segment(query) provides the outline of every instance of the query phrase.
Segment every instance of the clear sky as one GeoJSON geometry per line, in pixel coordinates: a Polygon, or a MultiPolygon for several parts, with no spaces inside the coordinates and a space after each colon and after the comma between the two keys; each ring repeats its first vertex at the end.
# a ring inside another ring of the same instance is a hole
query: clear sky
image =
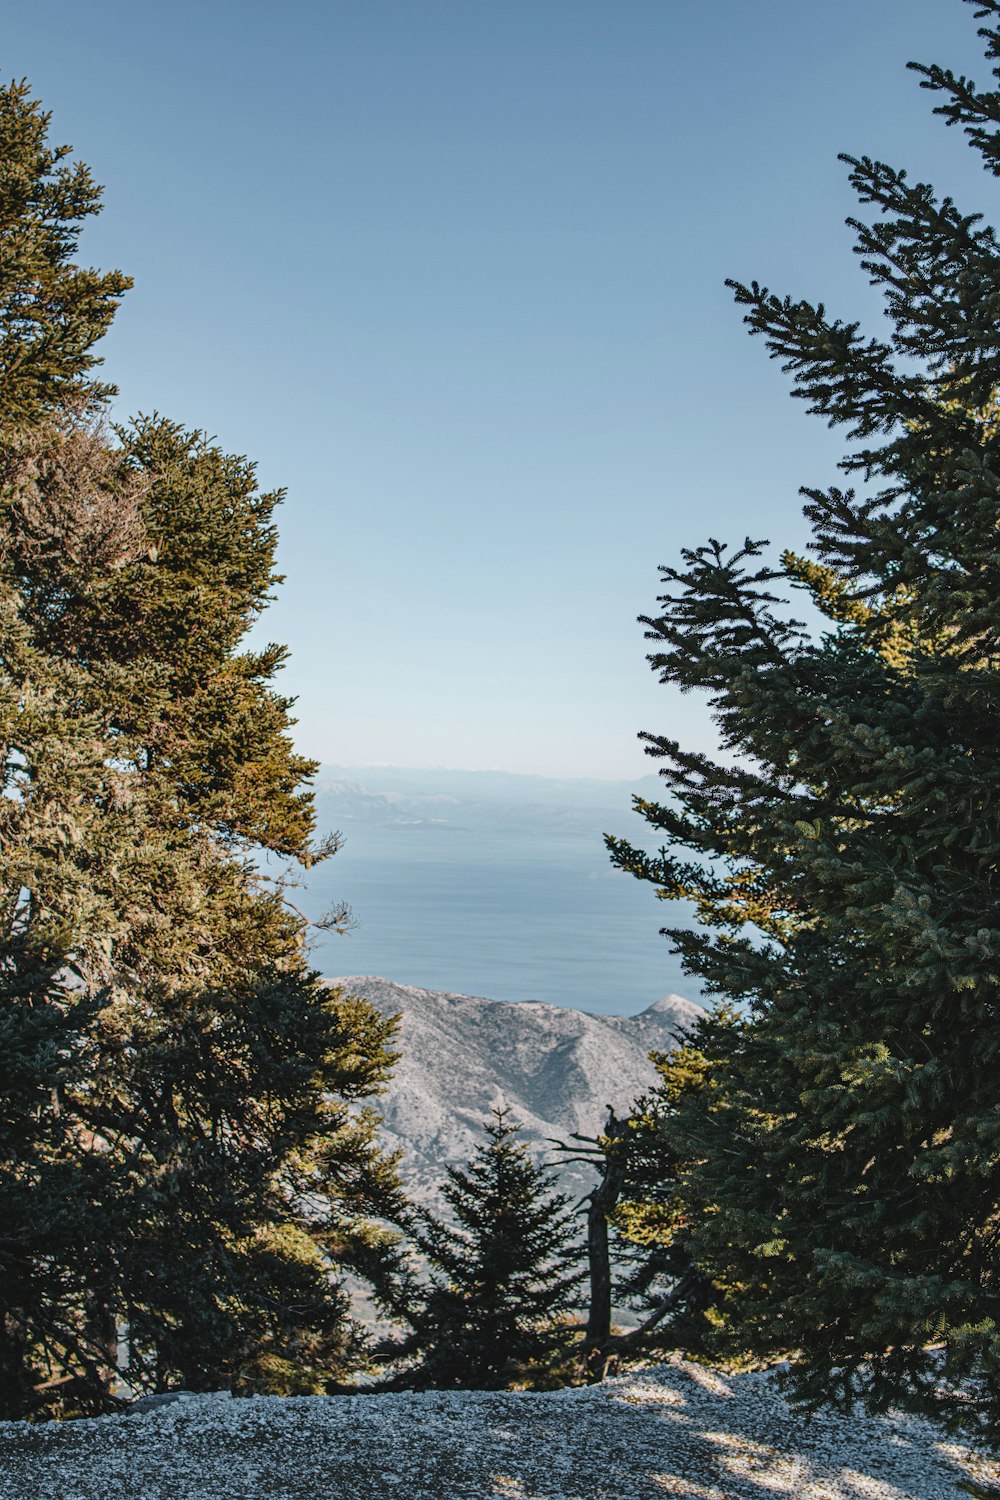
{"type": "Polygon", "coordinates": [[[703,709],[655,684],[635,616],[654,609],[660,563],[711,535],[803,542],[797,486],[833,480],[838,439],[787,397],[785,380],[743,328],[723,278],[759,279],[850,317],[872,317],[873,295],[855,265],[843,219],[853,208],[838,150],[882,156],[991,216],[997,189],[955,132],[946,130],[904,65],[913,56],[985,75],[971,8],[951,0],[491,0],[174,0],[169,6],[110,0],[37,0],[3,5],[3,73],[27,78],[54,113],[54,138],[71,142],[106,186],[106,210],[86,235],[84,260],[127,270],[137,281],[104,348],[123,412],[160,410],[257,459],[263,482],[290,490],[280,518],[285,585],[263,632],[293,648],[282,688],[298,695],[299,747],[323,760],[628,777],[650,770],[634,738],[644,728],[705,741],[703,709]]]}

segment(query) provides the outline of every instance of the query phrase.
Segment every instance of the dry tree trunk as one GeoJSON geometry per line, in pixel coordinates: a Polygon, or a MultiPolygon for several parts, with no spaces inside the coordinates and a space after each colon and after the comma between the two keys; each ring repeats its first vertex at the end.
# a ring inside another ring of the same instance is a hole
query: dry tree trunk
{"type": "Polygon", "coordinates": [[[614,1143],[626,1134],[629,1121],[616,1119],[614,1110],[610,1110],[604,1134],[611,1144],[603,1156],[603,1167],[600,1180],[589,1196],[587,1214],[587,1240],[590,1281],[590,1303],[585,1335],[584,1369],[588,1383],[598,1383],[617,1367],[617,1355],[607,1353],[611,1337],[612,1291],[608,1227],[608,1221],[621,1195],[624,1185],[626,1167],[624,1153],[614,1150],[614,1143]]]}

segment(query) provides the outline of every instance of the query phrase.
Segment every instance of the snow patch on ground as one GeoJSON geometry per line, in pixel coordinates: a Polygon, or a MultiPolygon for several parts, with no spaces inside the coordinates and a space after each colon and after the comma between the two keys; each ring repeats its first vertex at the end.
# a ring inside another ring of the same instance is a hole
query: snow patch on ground
{"type": "Polygon", "coordinates": [[[278,1399],[191,1395],[141,1413],[48,1425],[0,1423],[0,1500],[240,1500],[506,1500],[781,1500],[966,1500],[970,1477],[996,1482],[1000,1469],[942,1438],[939,1431],[920,1419],[820,1415],[808,1421],[790,1412],[770,1374],[723,1377],[683,1361],[590,1387],[550,1393],[436,1392],[278,1399]]]}

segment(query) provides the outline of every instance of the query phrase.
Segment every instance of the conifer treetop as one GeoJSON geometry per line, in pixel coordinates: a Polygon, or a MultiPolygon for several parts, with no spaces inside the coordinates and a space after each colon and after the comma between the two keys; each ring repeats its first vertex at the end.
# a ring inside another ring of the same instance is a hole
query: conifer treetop
{"type": "Polygon", "coordinates": [[[102,191],[85,164],[69,162],[70,146],[48,144],[51,116],[32,96],[24,80],[0,88],[0,397],[3,427],[8,430],[72,411],[81,416],[99,410],[116,391],[114,385],[94,379],[91,373],[102,362],[92,347],[106,333],[131,279],[118,270],[102,273],[74,262],[83,223],[100,210],[102,191]]]}

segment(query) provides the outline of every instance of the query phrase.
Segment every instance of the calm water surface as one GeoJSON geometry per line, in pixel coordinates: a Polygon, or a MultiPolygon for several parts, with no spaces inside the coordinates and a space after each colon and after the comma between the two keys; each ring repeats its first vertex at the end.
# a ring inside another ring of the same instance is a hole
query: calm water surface
{"type": "Polygon", "coordinates": [[[383,826],[348,812],[329,793],[321,801],[322,823],[344,829],[346,845],[333,859],[316,868],[294,899],[312,918],[339,901],[348,901],[359,925],[345,936],[320,934],[314,947],[314,962],[326,975],[375,974],[403,983],[506,1000],[538,1000],[598,1012],[633,1013],[670,991],[698,999],[698,985],[684,974],[658,928],[685,921],[684,911],[657,900],[652,887],[612,869],[600,835],[605,827],[634,837],[636,819],[624,808],[616,823],[597,812],[570,820],[575,826],[555,829],[514,816],[522,826],[491,828],[464,807],[435,823],[401,819],[383,826]]]}

